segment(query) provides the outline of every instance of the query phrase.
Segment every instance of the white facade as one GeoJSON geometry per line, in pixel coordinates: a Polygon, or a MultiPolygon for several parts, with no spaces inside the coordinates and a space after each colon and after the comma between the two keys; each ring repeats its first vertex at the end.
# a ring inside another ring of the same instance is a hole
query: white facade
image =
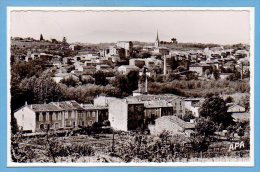
{"type": "Polygon", "coordinates": [[[227,112],[231,112],[235,113],[240,112],[245,112],[245,108],[239,105],[235,104],[234,104],[230,106],[229,105],[227,112]]]}
{"type": "Polygon", "coordinates": [[[116,130],[128,131],[128,112],[128,104],[125,102],[126,100],[115,99],[109,103],[109,110],[108,108],[109,116],[109,120],[112,128],[116,130]]]}
{"type": "Polygon", "coordinates": [[[117,68],[119,69],[117,69],[119,73],[124,74],[128,74],[129,72],[134,70],[137,71],[139,70],[139,68],[135,66],[129,65],[123,65],[119,67],[117,68]]]}
{"type": "Polygon", "coordinates": [[[36,126],[36,113],[31,109],[27,106],[25,106],[23,107],[14,113],[14,117],[16,118],[17,124],[19,128],[19,130],[25,131],[32,130],[30,131],[35,132],[36,126]]]}
{"type": "Polygon", "coordinates": [[[202,100],[193,99],[195,100],[191,99],[186,99],[184,103],[185,105],[185,109],[186,109],[192,112],[192,114],[194,117],[198,117],[200,116],[199,114],[199,110],[200,106],[196,105],[195,106],[195,102],[198,102],[202,100]]]}
{"type": "Polygon", "coordinates": [[[164,131],[170,132],[169,133],[170,135],[185,134],[185,130],[188,129],[192,129],[194,128],[194,124],[187,123],[179,118],[175,116],[164,116],[155,120],[155,125],[149,125],[149,128],[152,135],[159,135],[164,131]]]}

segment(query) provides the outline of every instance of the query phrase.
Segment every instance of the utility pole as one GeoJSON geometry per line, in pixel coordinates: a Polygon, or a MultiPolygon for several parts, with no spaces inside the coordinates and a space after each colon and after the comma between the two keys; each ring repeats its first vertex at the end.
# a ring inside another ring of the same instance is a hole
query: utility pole
{"type": "Polygon", "coordinates": [[[147,94],[148,90],[148,83],[147,72],[147,68],[145,66],[144,70],[145,80],[145,94],[147,94]]]}
{"type": "Polygon", "coordinates": [[[115,143],[114,138],[114,129],[112,128],[113,135],[112,140],[112,151],[114,154],[114,143],[115,145],[114,141],[115,143]]]}
{"type": "Polygon", "coordinates": [[[241,62],[241,81],[243,78],[243,62],[241,62]]]}

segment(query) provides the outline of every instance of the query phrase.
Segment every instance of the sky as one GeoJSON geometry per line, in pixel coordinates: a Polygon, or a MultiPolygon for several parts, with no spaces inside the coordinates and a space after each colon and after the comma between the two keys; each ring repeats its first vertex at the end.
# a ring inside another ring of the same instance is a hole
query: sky
{"type": "Polygon", "coordinates": [[[40,38],[41,33],[45,39],[54,38],[61,41],[64,36],[69,43],[77,42],[88,43],[113,42],[120,41],[132,41],[155,42],[157,29],[159,34],[159,39],[163,41],[170,41],[171,38],[177,38],[178,42],[188,43],[204,43],[229,44],[242,43],[249,44],[250,40],[250,11],[244,11],[183,11],[178,10],[164,11],[36,11],[11,11],[10,18],[10,35],[13,37],[32,37],[36,39],[40,38]]]}

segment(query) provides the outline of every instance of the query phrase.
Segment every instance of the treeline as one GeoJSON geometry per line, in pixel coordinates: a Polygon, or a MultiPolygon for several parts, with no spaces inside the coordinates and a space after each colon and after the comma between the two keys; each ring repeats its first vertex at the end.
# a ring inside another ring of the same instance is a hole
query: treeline
{"type": "Polygon", "coordinates": [[[173,80],[175,81],[163,83],[159,82],[153,82],[149,85],[148,89],[149,93],[154,94],[158,94],[169,93],[187,97],[204,97],[208,95],[209,94],[232,94],[237,92],[242,93],[249,93],[250,89],[250,87],[249,82],[243,81],[239,81],[217,80],[203,81],[199,80],[173,80]]]}
{"type": "MultiPolygon", "coordinates": [[[[46,62],[41,60],[34,60],[27,63],[15,63],[11,65],[11,108],[12,112],[25,104],[26,100],[28,104],[37,103],[47,103],[52,101],[75,100],[81,103],[92,103],[94,98],[99,95],[103,95],[117,97],[125,97],[131,95],[134,90],[138,89],[139,76],[138,72],[129,72],[128,75],[117,75],[111,80],[107,81],[106,77],[101,73],[96,73],[93,77],[94,81],[90,82],[83,82],[79,85],[71,82],[56,83],[52,78],[54,70],[45,66],[46,62]]],[[[250,89],[248,80],[237,81],[219,80],[202,81],[200,80],[177,80],[167,81],[167,82],[149,79],[148,90],[149,94],[161,94],[168,93],[188,97],[204,97],[210,94],[232,94],[237,92],[240,93],[249,93],[250,89]]],[[[73,78],[69,78],[69,80],[73,80],[73,78]]]]}
{"type": "Polygon", "coordinates": [[[138,83],[139,77],[138,72],[134,71],[127,74],[129,75],[117,75],[113,80],[109,81],[105,77],[104,73],[98,72],[94,75],[94,83],[81,82],[81,84],[77,84],[77,80],[73,78],[69,78],[61,83],[56,83],[52,78],[54,70],[51,68],[45,69],[47,68],[43,66],[45,62],[39,60],[35,60],[27,63],[16,63],[12,64],[11,69],[11,110],[12,112],[22,106],[27,102],[28,104],[47,103],[52,101],[75,100],[80,103],[93,103],[93,100],[96,96],[101,95],[117,97],[123,97],[131,95],[133,90],[136,90],[138,87],[138,83]]]}

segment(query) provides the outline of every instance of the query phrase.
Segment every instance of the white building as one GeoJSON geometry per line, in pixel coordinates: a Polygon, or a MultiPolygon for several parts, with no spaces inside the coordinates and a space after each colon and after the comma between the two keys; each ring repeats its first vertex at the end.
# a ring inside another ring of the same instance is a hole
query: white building
{"type": "Polygon", "coordinates": [[[195,126],[194,124],[186,122],[179,118],[175,116],[162,116],[164,117],[157,118],[155,121],[155,125],[149,125],[150,133],[153,135],[159,135],[164,131],[170,132],[168,133],[171,135],[175,135],[180,134],[185,135],[186,132],[189,137],[190,132],[191,134],[190,130],[194,130],[195,126]]]}
{"type": "Polygon", "coordinates": [[[126,75],[127,74],[131,71],[137,71],[141,70],[137,67],[132,65],[123,65],[119,67],[117,68],[119,69],[117,69],[119,73],[126,75]]]}
{"type": "Polygon", "coordinates": [[[245,112],[245,108],[237,104],[233,103],[229,103],[227,104],[228,108],[227,112],[237,113],[240,112],[245,112]]]}
{"type": "Polygon", "coordinates": [[[199,113],[199,109],[204,101],[204,99],[200,98],[187,98],[186,100],[185,98],[184,106],[185,104],[185,109],[186,109],[191,112],[192,112],[192,114],[193,116],[198,118],[200,116],[199,113]]]}

